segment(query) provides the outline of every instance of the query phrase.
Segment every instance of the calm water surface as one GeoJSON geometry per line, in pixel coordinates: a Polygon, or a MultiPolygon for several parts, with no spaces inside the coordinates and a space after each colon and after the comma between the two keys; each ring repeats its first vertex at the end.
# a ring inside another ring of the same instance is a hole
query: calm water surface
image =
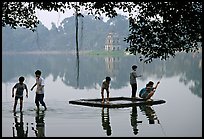
{"type": "Polygon", "coordinates": [[[2,137],[24,136],[33,137],[39,136],[52,137],[145,137],[202,137],[202,53],[198,54],[180,54],[173,59],[166,61],[155,61],[150,64],[144,64],[140,62],[136,56],[107,57],[85,56],[81,55],[78,62],[74,55],[67,55],[63,54],[59,55],[37,55],[3,54],[2,67],[2,137]],[[69,104],[69,101],[84,98],[100,98],[100,85],[105,76],[109,76],[112,78],[110,90],[111,97],[123,96],[126,97],[131,97],[131,89],[129,83],[129,74],[132,64],[138,64],[138,74],[144,75],[138,79],[138,91],[150,80],[156,82],[162,80],[153,98],[156,99],[162,99],[166,101],[165,103],[148,107],[136,107],[120,108],[116,109],[110,108],[91,107],[69,104]],[[11,90],[13,86],[18,80],[19,75],[25,77],[25,82],[30,89],[35,82],[34,73],[36,69],[42,70],[42,76],[45,80],[45,101],[47,104],[48,110],[44,112],[42,111],[38,113],[34,110],[35,108],[34,100],[35,92],[29,90],[29,98],[24,97],[24,105],[22,115],[19,111],[19,103],[17,106],[17,112],[16,116],[12,113],[13,99],[11,96],[11,90]]]}

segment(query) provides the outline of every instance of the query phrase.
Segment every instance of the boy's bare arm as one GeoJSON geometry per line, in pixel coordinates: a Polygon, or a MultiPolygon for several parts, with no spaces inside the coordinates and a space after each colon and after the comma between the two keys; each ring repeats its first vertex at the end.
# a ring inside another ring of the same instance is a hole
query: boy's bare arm
{"type": "Polygon", "coordinates": [[[159,80],[154,88],[155,90],[157,88],[160,82],[159,80]]]}
{"type": "Polygon", "coordinates": [[[26,97],[28,97],[28,89],[26,87],[26,97]]]}
{"type": "Polygon", "coordinates": [[[12,97],[14,97],[14,86],[12,89],[12,97]]]}
{"type": "Polygon", "coordinates": [[[31,89],[32,92],[33,88],[38,84],[36,82],[31,89]]]}

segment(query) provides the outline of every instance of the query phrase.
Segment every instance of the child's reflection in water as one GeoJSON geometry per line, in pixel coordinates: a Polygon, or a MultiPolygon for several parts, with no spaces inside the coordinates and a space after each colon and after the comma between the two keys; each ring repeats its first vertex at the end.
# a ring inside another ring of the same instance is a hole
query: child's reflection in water
{"type": "Polygon", "coordinates": [[[36,137],[45,137],[45,123],[44,122],[45,112],[43,111],[39,112],[41,111],[37,111],[36,114],[35,118],[36,126],[36,130],[33,126],[32,129],[33,130],[34,130],[36,137]]]}
{"type": "Polygon", "coordinates": [[[106,112],[104,112],[104,108],[105,109],[103,106],[101,115],[102,119],[102,126],[104,130],[106,130],[107,137],[108,135],[109,137],[112,133],[111,127],[110,124],[109,109],[110,108],[106,108],[106,112]]]}
{"type": "Polygon", "coordinates": [[[14,119],[15,123],[13,123],[13,128],[12,126],[13,132],[13,137],[27,137],[28,135],[28,122],[26,125],[26,131],[24,131],[24,125],[23,118],[23,114],[24,113],[20,112],[20,121],[18,121],[19,117],[16,115],[16,111],[14,114],[14,119]],[[16,127],[16,131],[17,135],[15,135],[15,129],[16,127]]]}

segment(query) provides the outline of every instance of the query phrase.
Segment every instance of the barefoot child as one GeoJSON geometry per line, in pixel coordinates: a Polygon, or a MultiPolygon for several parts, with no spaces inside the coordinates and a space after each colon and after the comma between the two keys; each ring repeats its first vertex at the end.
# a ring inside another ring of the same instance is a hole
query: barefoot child
{"type": "Polygon", "coordinates": [[[14,97],[14,89],[16,89],[15,96],[15,100],[13,108],[13,112],[17,111],[16,110],[17,102],[19,98],[20,100],[20,112],[22,112],[23,104],[23,92],[25,88],[26,92],[26,96],[28,99],[28,92],[27,85],[23,83],[25,79],[22,75],[20,78],[19,76],[19,83],[17,83],[13,86],[12,91],[12,97],[14,97]]]}
{"type": "Polygon", "coordinates": [[[38,69],[35,73],[36,79],[36,83],[32,86],[31,91],[33,90],[35,86],[37,86],[36,91],[35,99],[35,103],[37,107],[37,110],[39,110],[39,101],[41,105],[44,106],[44,110],[48,109],[47,108],[46,105],[44,101],[44,84],[45,86],[44,82],[44,78],[41,77],[41,71],[39,70],[38,69]]]}
{"type": "Polygon", "coordinates": [[[107,94],[107,102],[109,102],[109,87],[111,79],[110,77],[106,77],[106,78],[107,79],[103,80],[101,88],[102,104],[103,102],[104,104],[104,90],[106,90],[107,94]]]}
{"type": "Polygon", "coordinates": [[[139,96],[144,99],[148,100],[149,99],[153,96],[156,90],[156,89],[158,86],[160,82],[158,81],[156,85],[156,86],[153,87],[154,83],[155,82],[149,81],[148,85],[147,83],[146,86],[146,87],[141,89],[139,93],[139,96]]]}

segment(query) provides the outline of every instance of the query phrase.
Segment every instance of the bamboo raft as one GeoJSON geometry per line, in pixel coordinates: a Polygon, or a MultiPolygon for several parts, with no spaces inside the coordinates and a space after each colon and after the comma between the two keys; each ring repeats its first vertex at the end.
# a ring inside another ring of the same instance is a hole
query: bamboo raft
{"type": "Polygon", "coordinates": [[[151,101],[147,101],[143,99],[139,98],[131,99],[133,98],[125,97],[111,97],[113,98],[109,98],[109,103],[106,102],[102,103],[102,99],[82,99],[69,101],[70,104],[82,105],[86,106],[97,107],[116,108],[130,107],[134,106],[145,105],[152,105],[161,104],[167,102],[164,100],[155,100],[155,99],[151,101]]]}

